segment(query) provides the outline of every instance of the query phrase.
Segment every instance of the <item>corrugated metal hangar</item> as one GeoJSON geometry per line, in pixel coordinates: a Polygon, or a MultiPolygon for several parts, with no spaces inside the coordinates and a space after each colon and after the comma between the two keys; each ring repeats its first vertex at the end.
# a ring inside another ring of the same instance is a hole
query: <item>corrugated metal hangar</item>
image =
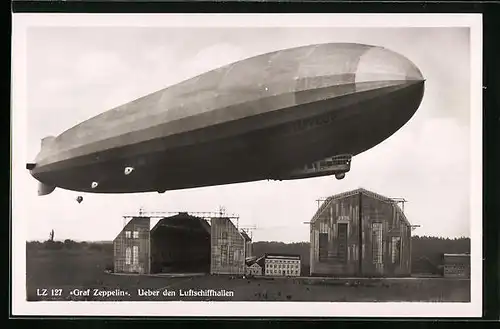
{"type": "MultiPolygon", "coordinates": [[[[158,223],[150,230],[151,217],[139,216],[132,218],[114,240],[114,272],[137,273],[201,273],[242,275],[246,274],[277,275],[293,276],[300,275],[300,271],[291,268],[295,264],[290,259],[283,263],[283,269],[277,265],[266,265],[258,263],[265,258],[267,263],[269,257],[251,257],[252,239],[234,224],[229,216],[210,217],[196,216],[183,212],[167,217],[161,217],[158,223]],[[255,260],[248,264],[249,259],[255,260]]],[[[310,221],[310,275],[315,276],[329,276],[380,277],[409,276],[411,272],[411,236],[412,226],[406,217],[397,200],[361,188],[351,191],[342,193],[326,198],[310,221]]]]}
{"type": "Polygon", "coordinates": [[[245,258],[251,254],[251,240],[247,234],[238,230],[229,218],[223,217],[207,219],[182,212],[176,215],[161,218],[155,226],[150,230],[151,217],[145,216],[133,217],[124,227],[114,240],[114,272],[147,274],[154,273],[200,273],[223,274],[245,274],[246,269],[245,258]]]}
{"type": "Polygon", "coordinates": [[[310,274],[319,276],[409,276],[411,272],[411,224],[395,200],[361,188],[355,190],[338,194],[327,198],[322,204],[313,217],[310,223],[310,274]]]}

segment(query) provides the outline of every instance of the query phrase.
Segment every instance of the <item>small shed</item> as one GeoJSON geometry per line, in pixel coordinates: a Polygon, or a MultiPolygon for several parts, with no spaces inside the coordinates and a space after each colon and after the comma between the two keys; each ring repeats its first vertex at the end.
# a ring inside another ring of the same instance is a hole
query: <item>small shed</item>
{"type": "Polygon", "coordinates": [[[443,256],[443,261],[444,269],[443,276],[451,278],[470,278],[470,254],[448,254],[444,253],[443,256]]]}

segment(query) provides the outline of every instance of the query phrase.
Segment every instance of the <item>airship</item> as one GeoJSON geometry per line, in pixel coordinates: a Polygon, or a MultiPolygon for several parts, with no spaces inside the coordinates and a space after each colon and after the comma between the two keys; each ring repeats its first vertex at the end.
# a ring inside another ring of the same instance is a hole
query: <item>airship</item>
{"type": "Polygon", "coordinates": [[[41,149],[34,161],[26,164],[30,174],[39,181],[38,195],[48,195],[57,188],[89,193],[131,193],[154,192],[266,180],[291,180],[330,175],[342,180],[350,170],[353,158],[387,139],[408,122],[416,112],[423,98],[425,81],[418,67],[403,55],[379,46],[353,43],[326,43],[279,50],[244,59],[215,69],[104,112],[67,130],[56,137],[51,136],[41,139],[41,149]]]}

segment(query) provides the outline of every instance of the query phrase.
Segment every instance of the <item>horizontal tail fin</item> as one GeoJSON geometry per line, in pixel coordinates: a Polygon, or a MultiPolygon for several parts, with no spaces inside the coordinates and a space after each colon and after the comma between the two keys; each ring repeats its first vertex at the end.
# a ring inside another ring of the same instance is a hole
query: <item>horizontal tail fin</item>
{"type": "Polygon", "coordinates": [[[44,184],[46,183],[39,182],[38,187],[38,195],[40,196],[47,195],[51,193],[55,190],[56,186],[50,185],[44,184]]]}

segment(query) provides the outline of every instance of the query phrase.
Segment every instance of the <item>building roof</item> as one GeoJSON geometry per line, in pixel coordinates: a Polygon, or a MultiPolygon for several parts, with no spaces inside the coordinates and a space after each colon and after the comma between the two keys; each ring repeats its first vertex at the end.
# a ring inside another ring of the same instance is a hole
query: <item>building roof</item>
{"type": "Polygon", "coordinates": [[[256,263],[260,266],[263,267],[265,266],[265,256],[260,256],[262,257],[257,258],[255,262],[256,263]]]}
{"type": "Polygon", "coordinates": [[[257,262],[255,261],[251,263],[246,263],[246,266],[251,267],[256,265],[260,267],[263,267],[257,262]]]}
{"type": "Polygon", "coordinates": [[[288,257],[299,258],[300,260],[300,255],[296,254],[292,254],[276,253],[266,253],[265,255],[266,259],[268,257],[288,257]]]}
{"type": "Polygon", "coordinates": [[[251,257],[247,257],[245,260],[245,264],[249,266],[256,262],[257,261],[257,257],[255,256],[249,256],[251,257]]]}
{"type": "Polygon", "coordinates": [[[359,194],[363,194],[374,199],[384,202],[391,203],[395,207],[401,218],[402,218],[406,225],[411,226],[410,222],[408,220],[402,210],[396,202],[396,201],[388,197],[383,196],[377,193],[367,190],[363,188],[359,188],[354,190],[344,192],[331,196],[327,198],[316,212],[312,218],[311,223],[315,222],[326,207],[327,207],[335,200],[341,199],[359,194]]]}
{"type": "Polygon", "coordinates": [[[455,265],[457,264],[470,265],[470,254],[443,254],[443,259],[444,265],[455,265]]]}

